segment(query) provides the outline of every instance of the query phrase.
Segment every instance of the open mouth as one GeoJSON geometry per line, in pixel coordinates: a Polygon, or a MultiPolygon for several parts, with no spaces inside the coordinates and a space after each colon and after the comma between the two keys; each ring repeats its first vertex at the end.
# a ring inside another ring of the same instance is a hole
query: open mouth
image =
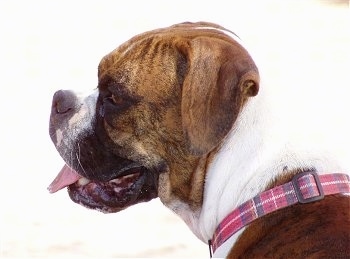
{"type": "Polygon", "coordinates": [[[65,165],[55,179],[47,189],[52,193],[56,192],[59,190],[67,187],[70,198],[75,202],[88,208],[98,210],[107,213],[117,212],[137,203],[148,201],[158,196],[157,190],[158,180],[157,174],[153,173],[144,167],[136,167],[127,169],[124,171],[117,177],[108,181],[102,181],[90,180],[80,175],[74,170],[67,165],[65,165]]]}

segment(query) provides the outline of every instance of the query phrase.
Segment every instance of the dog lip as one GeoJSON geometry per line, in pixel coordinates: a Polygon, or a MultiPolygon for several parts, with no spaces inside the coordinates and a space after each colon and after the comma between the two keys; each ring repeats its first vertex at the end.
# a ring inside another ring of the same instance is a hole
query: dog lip
{"type": "Polygon", "coordinates": [[[157,197],[158,197],[158,176],[144,167],[134,167],[129,170],[124,171],[122,175],[107,182],[91,181],[78,181],[68,186],[68,192],[71,199],[75,202],[85,207],[107,213],[111,213],[120,211],[130,206],[140,202],[145,202],[157,197]]]}
{"type": "Polygon", "coordinates": [[[132,174],[133,169],[135,169],[135,170],[142,167],[139,163],[135,162],[133,162],[117,171],[116,171],[108,177],[105,177],[103,178],[107,180],[101,180],[104,181],[112,181],[112,180],[117,178],[126,176],[132,174]]]}
{"type": "Polygon", "coordinates": [[[78,173],[82,175],[89,180],[99,182],[107,182],[112,181],[112,180],[117,178],[126,176],[130,174],[132,174],[132,172],[142,167],[143,166],[136,162],[134,162],[132,161],[118,170],[111,170],[111,172],[107,174],[100,174],[96,173],[89,175],[88,175],[85,173],[80,173],[78,170],[78,173]]]}
{"type": "Polygon", "coordinates": [[[134,169],[142,167],[140,163],[120,157],[116,157],[120,161],[115,161],[113,166],[112,164],[107,167],[101,168],[99,166],[95,166],[91,168],[87,167],[81,166],[81,163],[76,163],[74,169],[78,174],[92,181],[108,182],[113,179],[127,175],[134,169]]]}

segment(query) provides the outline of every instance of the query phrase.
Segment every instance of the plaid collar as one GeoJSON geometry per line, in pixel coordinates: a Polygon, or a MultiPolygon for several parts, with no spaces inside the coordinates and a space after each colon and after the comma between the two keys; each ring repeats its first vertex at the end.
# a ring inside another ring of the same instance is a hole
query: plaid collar
{"type": "Polygon", "coordinates": [[[287,207],[297,203],[308,203],[323,199],[325,195],[328,195],[342,193],[350,193],[350,182],[349,175],[336,173],[332,174],[319,175],[315,172],[305,172],[297,174],[293,177],[292,181],[261,193],[256,196],[252,199],[247,201],[239,206],[223,219],[215,231],[212,240],[208,241],[209,245],[210,255],[234,234],[239,230],[256,219],[279,209],[287,207]]]}

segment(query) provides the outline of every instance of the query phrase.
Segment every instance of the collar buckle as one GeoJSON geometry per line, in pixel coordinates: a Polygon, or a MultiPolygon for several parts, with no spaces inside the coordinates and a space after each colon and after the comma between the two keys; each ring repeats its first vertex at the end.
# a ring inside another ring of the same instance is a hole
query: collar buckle
{"type": "Polygon", "coordinates": [[[292,182],[295,191],[296,197],[297,195],[298,202],[304,204],[309,203],[320,200],[324,198],[324,194],[323,187],[322,188],[321,182],[317,173],[312,171],[307,171],[309,172],[305,172],[297,174],[294,176],[291,182],[292,182]],[[301,185],[298,180],[307,175],[312,175],[316,184],[316,185],[319,195],[308,197],[310,198],[304,198],[304,197],[300,188],[301,185]]]}

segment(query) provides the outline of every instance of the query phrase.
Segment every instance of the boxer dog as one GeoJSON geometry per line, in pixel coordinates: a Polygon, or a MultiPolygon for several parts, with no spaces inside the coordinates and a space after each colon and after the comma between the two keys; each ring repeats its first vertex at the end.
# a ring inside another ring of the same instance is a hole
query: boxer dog
{"type": "Polygon", "coordinates": [[[95,92],[83,98],[68,90],[57,91],[53,97],[50,120],[50,137],[66,164],[48,189],[52,193],[67,186],[71,200],[86,207],[107,213],[118,212],[132,205],[159,197],[162,202],[182,218],[198,238],[209,245],[213,256],[235,258],[344,258],[350,255],[350,245],[349,174],[336,161],[316,152],[306,152],[293,145],[293,139],[287,137],[288,127],[276,133],[272,126],[283,123],[274,119],[273,113],[279,110],[270,110],[263,88],[259,90],[259,71],[253,60],[234,33],[218,25],[203,22],[179,24],[147,32],[134,37],[104,57],[98,67],[98,86],[95,92]]]}

